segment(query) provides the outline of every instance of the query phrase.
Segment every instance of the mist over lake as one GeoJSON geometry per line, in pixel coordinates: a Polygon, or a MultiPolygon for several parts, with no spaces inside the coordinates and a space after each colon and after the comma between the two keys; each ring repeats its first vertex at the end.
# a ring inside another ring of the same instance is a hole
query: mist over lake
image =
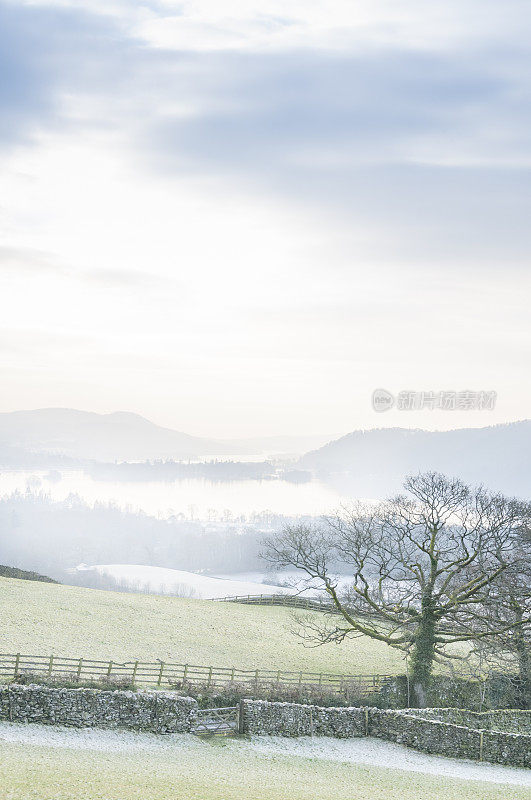
{"type": "Polygon", "coordinates": [[[350,499],[316,478],[300,484],[278,479],[263,480],[211,481],[201,478],[159,482],[151,481],[112,481],[95,479],[81,470],[63,471],[13,471],[0,471],[0,496],[16,491],[44,492],[54,500],[64,500],[71,494],[77,495],[90,505],[97,502],[112,503],[124,509],[141,510],[148,514],[162,518],[183,514],[188,518],[209,519],[224,519],[268,511],[278,514],[295,515],[320,515],[329,512],[350,499]]]}

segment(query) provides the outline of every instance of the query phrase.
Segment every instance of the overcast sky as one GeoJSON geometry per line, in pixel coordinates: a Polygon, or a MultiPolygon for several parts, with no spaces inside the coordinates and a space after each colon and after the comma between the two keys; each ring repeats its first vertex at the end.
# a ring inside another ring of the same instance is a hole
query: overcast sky
{"type": "Polygon", "coordinates": [[[38,0],[0,3],[0,179],[1,359],[3,374],[0,410],[57,406],[105,412],[126,409],[189,433],[222,437],[285,433],[337,433],[384,425],[436,427],[478,426],[528,417],[531,397],[530,369],[531,11],[526,0],[334,0],[145,0],[38,0]],[[398,390],[497,390],[496,411],[373,413],[370,398],[374,387],[398,390]]]}

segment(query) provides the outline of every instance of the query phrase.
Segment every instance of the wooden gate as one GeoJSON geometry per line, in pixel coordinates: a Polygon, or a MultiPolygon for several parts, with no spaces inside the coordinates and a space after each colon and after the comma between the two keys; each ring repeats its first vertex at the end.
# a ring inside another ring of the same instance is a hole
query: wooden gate
{"type": "Polygon", "coordinates": [[[197,735],[220,735],[225,736],[236,735],[239,731],[239,706],[234,707],[229,707],[202,709],[197,712],[196,720],[191,732],[197,735]]]}

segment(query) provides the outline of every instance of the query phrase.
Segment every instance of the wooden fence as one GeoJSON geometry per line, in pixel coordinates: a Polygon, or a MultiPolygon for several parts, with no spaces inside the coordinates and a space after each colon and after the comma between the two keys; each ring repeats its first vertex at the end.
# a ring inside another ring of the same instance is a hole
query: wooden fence
{"type": "Polygon", "coordinates": [[[293,607],[332,613],[339,613],[331,600],[321,596],[309,598],[297,595],[277,594],[262,594],[258,595],[242,595],[230,596],[219,598],[210,598],[216,602],[231,602],[258,605],[278,605],[288,607],[293,607]]]}
{"type": "Polygon", "coordinates": [[[228,667],[203,666],[160,661],[154,662],[132,661],[125,662],[96,660],[85,658],[67,658],[54,655],[40,656],[21,654],[0,654],[0,680],[9,680],[17,676],[44,675],[69,678],[75,680],[124,679],[138,685],[166,688],[186,686],[222,687],[231,683],[246,684],[249,688],[276,685],[287,687],[306,686],[319,687],[338,694],[347,693],[366,697],[377,693],[385,682],[394,677],[389,675],[344,675],[299,671],[271,670],[246,670],[228,667]]]}

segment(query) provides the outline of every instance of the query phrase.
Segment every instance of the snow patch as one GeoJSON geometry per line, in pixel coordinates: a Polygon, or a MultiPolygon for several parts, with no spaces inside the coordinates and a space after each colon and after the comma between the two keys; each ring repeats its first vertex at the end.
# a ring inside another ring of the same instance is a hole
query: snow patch
{"type": "Polygon", "coordinates": [[[249,581],[242,581],[195,574],[191,572],[153,566],[121,564],[105,564],[89,567],[79,564],[78,571],[95,570],[102,575],[111,576],[117,581],[130,588],[138,588],[146,591],[161,592],[203,599],[240,595],[281,594],[292,594],[294,590],[271,585],[249,581]]]}

